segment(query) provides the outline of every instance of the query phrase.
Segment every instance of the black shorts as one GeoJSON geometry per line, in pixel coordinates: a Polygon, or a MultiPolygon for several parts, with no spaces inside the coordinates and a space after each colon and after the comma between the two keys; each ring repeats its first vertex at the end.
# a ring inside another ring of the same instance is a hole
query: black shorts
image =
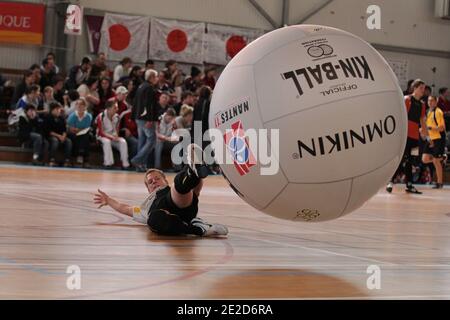
{"type": "Polygon", "coordinates": [[[443,158],[445,153],[445,138],[440,138],[442,139],[433,140],[433,146],[430,146],[430,142],[427,142],[424,148],[423,154],[431,154],[434,158],[443,158]]]}
{"type": "Polygon", "coordinates": [[[189,207],[183,208],[178,208],[173,201],[171,197],[170,187],[167,187],[157,192],[156,197],[151,206],[149,214],[150,215],[152,210],[156,210],[158,209],[165,210],[172,214],[179,216],[183,221],[189,224],[197,215],[198,211],[198,198],[194,193],[192,203],[189,207]]]}

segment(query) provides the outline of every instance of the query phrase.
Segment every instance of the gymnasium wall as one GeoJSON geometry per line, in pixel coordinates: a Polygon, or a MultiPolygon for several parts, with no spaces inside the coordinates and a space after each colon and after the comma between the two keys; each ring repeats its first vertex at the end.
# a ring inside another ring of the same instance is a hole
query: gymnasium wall
{"type": "MultiPolygon", "coordinates": [[[[447,58],[437,55],[429,55],[405,53],[379,50],[387,59],[402,60],[407,64],[407,78],[421,77],[428,83],[434,83],[437,87],[450,85],[450,22],[434,17],[434,0],[334,0],[309,18],[303,21],[308,15],[327,1],[323,0],[290,0],[288,20],[289,24],[306,23],[328,25],[352,32],[369,42],[386,46],[394,46],[398,48],[408,48],[438,51],[447,53],[447,58]],[[367,7],[375,3],[381,7],[382,30],[370,30],[366,27],[367,7]],[[436,73],[432,72],[432,67],[436,67],[436,73]]],[[[273,29],[271,24],[257,12],[248,0],[231,0],[227,1],[215,0],[126,0],[111,0],[106,2],[102,0],[80,0],[80,4],[86,7],[85,14],[98,14],[105,11],[187,20],[208,22],[269,30],[273,29]]],[[[257,1],[279,26],[282,22],[282,0],[258,0],[257,1]]],[[[81,38],[77,39],[75,57],[78,62],[87,51],[88,46],[86,35],[81,38]]]]}
{"type": "MultiPolygon", "coordinates": [[[[434,83],[437,88],[444,86],[450,87],[450,21],[434,17],[434,0],[386,0],[382,1],[366,0],[334,0],[311,18],[307,19],[304,23],[328,25],[349,31],[361,37],[371,43],[389,46],[447,52],[447,58],[430,55],[422,55],[381,50],[380,52],[386,59],[405,59],[408,66],[408,78],[421,78],[430,84],[434,83]],[[368,6],[377,3],[381,9],[381,30],[369,30],[366,26],[367,15],[366,10],[368,6]],[[432,67],[436,67],[436,73],[432,72],[432,67]]],[[[299,22],[303,14],[297,9],[305,1],[291,1],[290,21],[299,22]]],[[[308,1],[311,3],[316,1],[308,1]]]]}
{"type": "MultiPolygon", "coordinates": [[[[407,64],[408,78],[422,77],[427,83],[435,83],[436,87],[445,86],[450,87],[450,22],[434,17],[434,0],[334,0],[319,11],[305,20],[307,16],[329,0],[290,0],[288,20],[289,24],[305,23],[329,25],[349,31],[361,37],[371,43],[399,48],[416,49],[424,50],[420,55],[409,51],[399,52],[379,50],[387,59],[402,60],[407,64]],[[382,30],[368,30],[366,26],[367,7],[375,3],[381,7],[382,30]],[[430,71],[436,66],[436,73],[430,71]]],[[[127,0],[80,0],[71,2],[80,4],[85,7],[85,14],[95,14],[102,15],[105,11],[128,14],[145,15],[167,18],[217,23],[221,24],[263,29],[269,31],[274,27],[252,6],[249,0],[127,0]]],[[[47,47],[8,45],[0,45],[0,67],[21,69],[41,60],[46,52],[51,50],[61,54],[67,53],[67,66],[77,62],[88,53],[87,32],[80,37],[68,37],[68,49],[51,49],[47,47]]],[[[259,5],[270,15],[277,25],[282,24],[282,0],[256,0],[259,5]]],[[[48,21],[44,41],[49,46],[53,45],[55,29],[51,27],[54,13],[51,9],[58,0],[20,0],[24,2],[45,2],[49,7],[47,15],[48,21]]]]}

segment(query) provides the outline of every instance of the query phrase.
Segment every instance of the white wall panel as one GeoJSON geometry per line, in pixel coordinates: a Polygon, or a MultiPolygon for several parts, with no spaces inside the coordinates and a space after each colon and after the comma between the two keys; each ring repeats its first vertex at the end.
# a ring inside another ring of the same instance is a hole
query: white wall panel
{"type": "MultiPolygon", "coordinates": [[[[130,14],[155,16],[163,18],[168,18],[197,21],[212,22],[222,24],[256,28],[270,29],[271,25],[255,10],[248,0],[181,0],[129,0],[125,1],[119,0],[81,0],[80,4],[88,8],[130,14]]],[[[275,18],[280,19],[279,17],[281,10],[277,8],[277,3],[281,4],[281,0],[261,0],[260,4],[275,18]]]]}
{"type": "MultiPolygon", "coordinates": [[[[396,46],[435,50],[450,51],[450,21],[434,17],[434,0],[429,0],[335,0],[304,23],[317,24],[322,24],[342,29],[353,33],[370,42],[396,46]],[[366,20],[368,16],[365,9],[372,4],[379,5],[381,10],[381,30],[369,30],[366,26],[366,20]]],[[[310,1],[291,0],[291,23],[298,22],[299,18],[303,16],[301,12],[308,3],[319,3],[324,1],[310,1]]]]}

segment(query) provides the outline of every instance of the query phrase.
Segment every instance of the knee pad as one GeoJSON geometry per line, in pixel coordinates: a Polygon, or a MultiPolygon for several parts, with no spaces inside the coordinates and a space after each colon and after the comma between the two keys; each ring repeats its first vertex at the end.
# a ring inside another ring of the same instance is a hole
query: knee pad
{"type": "Polygon", "coordinates": [[[196,176],[188,173],[188,167],[186,166],[182,171],[175,176],[174,181],[174,186],[177,192],[181,194],[186,194],[190,192],[192,190],[200,183],[200,179],[196,176]]]}

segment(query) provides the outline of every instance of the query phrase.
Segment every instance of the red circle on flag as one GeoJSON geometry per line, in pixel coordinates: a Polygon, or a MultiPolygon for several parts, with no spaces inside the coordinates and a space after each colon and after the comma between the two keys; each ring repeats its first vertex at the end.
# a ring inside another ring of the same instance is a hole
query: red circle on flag
{"type": "Polygon", "coordinates": [[[184,50],[187,46],[188,41],[187,36],[187,34],[183,31],[179,29],[174,29],[168,34],[167,39],[167,44],[170,50],[174,52],[180,52],[184,50]]]}
{"type": "Polygon", "coordinates": [[[245,40],[242,36],[233,35],[227,40],[226,45],[226,51],[228,55],[232,58],[244,48],[247,44],[245,40]]]}
{"type": "Polygon", "coordinates": [[[129,31],[124,25],[118,24],[114,24],[109,28],[110,48],[116,51],[121,51],[125,49],[129,46],[131,39],[131,35],[129,31]]]}

